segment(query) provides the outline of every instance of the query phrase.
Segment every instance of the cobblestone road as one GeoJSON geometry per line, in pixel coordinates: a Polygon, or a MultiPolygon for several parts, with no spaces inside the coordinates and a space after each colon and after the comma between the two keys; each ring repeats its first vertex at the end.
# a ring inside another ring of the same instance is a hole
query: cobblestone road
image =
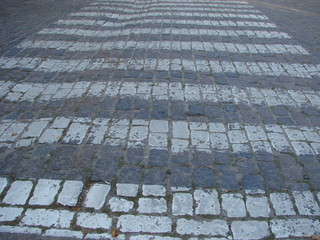
{"type": "Polygon", "coordinates": [[[4,239],[110,239],[119,234],[118,239],[155,239],[159,240],[180,239],[309,239],[313,235],[320,235],[320,26],[320,3],[314,0],[302,4],[297,1],[264,1],[146,0],[34,1],[14,1],[1,1],[0,81],[0,237],[4,239]]]}

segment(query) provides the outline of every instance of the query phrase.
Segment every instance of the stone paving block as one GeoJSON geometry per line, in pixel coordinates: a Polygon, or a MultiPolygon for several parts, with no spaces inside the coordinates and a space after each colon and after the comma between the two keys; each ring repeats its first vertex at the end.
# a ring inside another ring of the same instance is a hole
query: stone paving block
{"type": "Polygon", "coordinates": [[[173,237],[160,236],[150,235],[140,235],[136,236],[132,236],[131,235],[130,240],[148,240],[146,239],[151,240],[181,240],[181,238],[173,237]]]}
{"type": "Polygon", "coordinates": [[[31,181],[16,181],[12,183],[4,199],[3,198],[3,203],[9,204],[12,205],[24,205],[26,202],[29,196],[32,189],[33,185],[31,181]]]}
{"type": "Polygon", "coordinates": [[[142,188],[142,192],[143,196],[166,196],[166,190],[164,186],[158,185],[143,185],[142,188]]]}
{"type": "Polygon", "coordinates": [[[228,217],[235,217],[239,218],[247,216],[246,215],[246,208],[243,200],[243,196],[240,194],[222,194],[221,199],[222,197],[222,205],[223,209],[226,213],[228,217]]]}
{"type": "Polygon", "coordinates": [[[8,127],[0,137],[0,141],[7,142],[5,141],[9,141],[11,142],[15,140],[18,136],[24,129],[27,125],[26,123],[13,123],[8,127]]]}
{"type": "Polygon", "coordinates": [[[117,228],[122,232],[133,232],[140,233],[138,232],[153,233],[170,233],[172,230],[172,223],[171,219],[167,217],[157,216],[147,216],[141,215],[137,216],[131,215],[123,215],[118,218],[117,228]]]}
{"type": "MultiPolygon", "coordinates": [[[[108,239],[113,239],[112,235],[108,233],[88,233],[85,237],[84,239],[91,240],[103,239],[110,240],[108,239]]],[[[119,235],[114,239],[121,240],[126,240],[125,235],[119,234],[121,235],[119,235]]]]}
{"type": "Polygon", "coordinates": [[[265,238],[269,236],[270,236],[270,232],[269,227],[267,222],[261,221],[233,221],[231,225],[231,229],[233,234],[234,239],[239,240],[244,240],[261,239],[265,238]]]}
{"type": "Polygon", "coordinates": [[[114,197],[110,199],[108,203],[112,212],[128,212],[133,208],[134,204],[133,202],[128,200],[114,197]]]}
{"type": "Polygon", "coordinates": [[[150,133],[149,136],[149,145],[153,147],[161,149],[162,148],[166,149],[168,144],[168,135],[163,133],[150,133]]]}
{"type": "Polygon", "coordinates": [[[248,211],[250,216],[254,218],[261,217],[269,217],[270,211],[269,204],[268,206],[268,201],[266,197],[255,197],[247,196],[246,202],[246,206],[247,210],[248,211]]]}
{"type": "Polygon", "coordinates": [[[38,141],[41,144],[48,144],[58,142],[59,140],[62,136],[64,130],[62,129],[48,129],[44,131],[44,132],[41,136],[38,141]]]}
{"type": "Polygon", "coordinates": [[[249,141],[263,141],[267,140],[267,136],[265,132],[262,127],[258,126],[245,126],[245,129],[247,133],[249,141]]]}
{"type": "Polygon", "coordinates": [[[286,193],[271,193],[270,195],[270,199],[273,205],[276,215],[281,215],[279,216],[286,215],[295,215],[296,213],[293,207],[293,205],[290,199],[290,196],[286,193]]]}
{"type": "Polygon", "coordinates": [[[23,209],[24,208],[8,207],[0,207],[0,222],[9,221],[13,221],[17,218],[21,216],[23,209]]]}
{"type": "Polygon", "coordinates": [[[0,178],[0,195],[6,186],[7,186],[8,182],[6,178],[0,178]]]}
{"type": "Polygon", "coordinates": [[[95,183],[97,184],[92,185],[88,192],[87,193],[84,205],[88,208],[93,208],[97,210],[103,207],[106,197],[108,194],[110,190],[110,185],[95,183]]]}
{"type": "Polygon", "coordinates": [[[150,123],[150,131],[153,132],[163,133],[167,133],[169,132],[169,128],[168,121],[160,120],[151,120],[150,123]]]}
{"type": "Polygon", "coordinates": [[[138,193],[139,187],[139,185],[135,184],[123,184],[119,183],[116,185],[117,189],[117,194],[118,196],[131,197],[136,197],[138,193]]]}
{"type": "Polygon", "coordinates": [[[84,228],[95,229],[103,228],[104,229],[110,229],[112,224],[112,220],[107,214],[99,213],[78,213],[77,216],[77,225],[84,228]]]}
{"type": "Polygon", "coordinates": [[[177,233],[184,235],[188,234],[197,235],[223,236],[227,236],[229,229],[228,225],[226,221],[220,220],[204,221],[206,220],[200,221],[184,219],[183,218],[177,220],[177,233]]]}
{"type": "Polygon", "coordinates": [[[195,212],[196,214],[211,215],[219,215],[220,213],[220,204],[218,198],[218,194],[216,190],[208,190],[196,189],[194,193],[194,198],[196,205],[195,212]]]}
{"type": "Polygon", "coordinates": [[[43,236],[56,237],[61,238],[59,237],[74,238],[82,239],[83,237],[83,233],[79,231],[62,230],[60,229],[49,229],[44,232],[43,236]]]}
{"type": "Polygon", "coordinates": [[[180,121],[176,121],[178,122],[173,122],[173,128],[172,133],[174,138],[179,138],[188,139],[190,134],[190,131],[188,127],[188,123],[186,122],[180,121]]]}
{"type": "Polygon", "coordinates": [[[138,204],[138,212],[143,213],[163,213],[167,212],[167,203],[165,199],[161,198],[162,199],[150,198],[140,198],[138,204]]]}
{"type": "Polygon", "coordinates": [[[52,122],[51,128],[55,128],[62,129],[67,128],[69,124],[71,121],[71,119],[63,117],[59,117],[55,118],[55,119],[53,123],[52,122]]]}
{"type": "Polygon", "coordinates": [[[175,193],[173,194],[172,211],[173,215],[192,215],[193,213],[193,199],[191,194],[187,193],[175,193]]]}
{"type": "Polygon", "coordinates": [[[15,146],[17,148],[24,147],[28,147],[32,145],[33,143],[34,145],[35,139],[33,138],[29,138],[27,139],[21,139],[18,141],[17,142],[15,146]]]}
{"type": "Polygon", "coordinates": [[[45,206],[49,205],[53,203],[54,199],[60,188],[60,184],[61,182],[60,180],[40,179],[37,184],[33,193],[33,195],[29,201],[30,206],[31,205],[40,205],[45,206]]]}
{"type": "Polygon", "coordinates": [[[86,134],[89,127],[88,125],[80,123],[72,123],[69,128],[68,131],[62,141],[64,143],[77,144],[81,144],[86,134]]]}
{"type": "Polygon", "coordinates": [[[37,137],[39,137],[43,130],[48,124],[49,121],[36,121],[29,124],[27,130],[22,134],[22,138],[37,137]]]}
{"type": "Polygon", "coordinates": [[[315,199],[313,195],[310,191],[301,191],[303,192],[294,191],[293,194],[294,200],[295,198],[295,203],[297,207],[298,211],[301,215],[318,216],[320,215],[320,209],[318,204],[315,199]]]}
{"type": "Polygon", "coordinates": [[[6,233],[23,234],[31,234],[40,235],[42,231],[42,229],[40,228],[27,227],[13,226],[2,225],[1,227],[0,225],[0,232],[2,233],[6,233]]]}
{"type": "Polygon", "coordinates": [[[76,206],[77,202],[78,202],[78,198],[82,191],[83,185],[84,184],[80,181],[73,181],[69,180],[64,182],[63,187],[61,192],[59,195],[57,202],[58,203],[65,206],[76,206]]]}
{"type": "Polygon", "coordinates": [[[276,238],[300,237],[310,236],[314,234],[319,234],[320,230],[320,224],[319,220],[298,218],[294,219],[274,219],[270,221],[270,225],[272,233],[274,234],[276,238]]]}
{"type": "Polygon", "coordinates": [[[241,143],[247,143],[248,141],[246,136],[244,132],[245,131],[236,130],[232,130],[228,132],[228,136],[229,136],[230,143],[240,144],[241,143]]]}
{"type": "Polygon", "coordinates": [[[21,221],[22,225],[37,226],[48,227],[65,228],[69,228],[74,215],[74,213],[64,210],[58,210],[38,209],[28,209],[25,214],[21,221]]]}

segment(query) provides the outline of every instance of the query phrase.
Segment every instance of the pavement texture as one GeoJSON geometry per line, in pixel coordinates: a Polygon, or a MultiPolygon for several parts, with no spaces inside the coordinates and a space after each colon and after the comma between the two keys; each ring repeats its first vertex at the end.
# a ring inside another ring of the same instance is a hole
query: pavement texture
{"type": "Polygon", "coordinates": [[[291,0],[206,1],[202,0],[116,1],[109,0],[71,1],[4,1],[0,5],[0,239],[154,239],[159,240],[194,239],[316,239],[320,232],[320,3],[315,0],[303,1],[291,0]]]}

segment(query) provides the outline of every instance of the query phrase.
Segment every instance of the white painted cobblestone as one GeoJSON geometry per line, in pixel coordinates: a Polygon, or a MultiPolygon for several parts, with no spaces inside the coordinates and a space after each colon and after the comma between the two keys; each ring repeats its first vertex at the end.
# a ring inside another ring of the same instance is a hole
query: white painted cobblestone
{"type": "Polygon", "coordinates": [[[117,227],[120,231],[125,232],[133,232],[137,233],[141,232],[152,233],[170,233],[172,229],[172,223],[171,219],[167,217],[155,216],[147,216],[141,215],[137,216],[131,215],[121,215],[118,220],[117,227]]]}
{"type": "Polygon", "coordinates": [[[312,216],[310,215],[319,216],[320,214],[320,210],[319,206],[316,201],[313,195],[310,191],[304,191],[300,192],[296,191],[292,193],[295,201],[295,203],[298,209],[298,212],[302,215],[307,215],[312,216]]]}
{"type": "Polygon", "coordinates": [[[167,203],[165,199],[161,198],[162,199],[150,198],[140,198],[138,203],[139,207],[138,208],[138,212],[143,213],[166,213],[167,211],[167,203]]]}
{"type": "Polygon", "coordinates": [[[262,239],[267,237],[271,235],[270,234],[268,223],[264,221],[233,221],[231,225],[231,229],[233,234],[234,239],[239,240],[243,240],[262,239]]]}
{"type": "Polygon", "coordinates": [[[12,205],[24,205],[26,202],[29,196],[32,189],[33,185],[31,181],[16,181],[12,183],[10,188],[7,193],[4,199],[3,198],[3,203],[9,204],[12,205]]]}
{"type": "Polygon", "coordinates": [[[283,215],[295,215],[296,213],[293,207],[292,201],[290,200],[290,196],[286,193],[271,193],[270,195],[270,199],[273,205],[276,215],[282,216],[283,215]]]}
{"type": "Polygon", "coordinates": [[[231,194],[222,194],[221,199],[222,197],[222,207],[223,209],[226,213],[228,217],[235,217],[239,218],[247,216],[246,215],[246,208],[244,203],[243,196],[240,194],[233,194],[229,193],[231,194]]]}
{"type": "Polygon", "coordinates": [[[0,207],[0,222],[9,221],[13,221],[17,218],[21,216],[23,211],[23,208],[9,207],[0,207]]]}
{"type": "Polygon", "coordinates": [[[0,232],[2,233],[6,233],[23,234],[31,234],[40,235],[42,231],[41,228],[25,227],[15,226],[1,225],[0,228],[0,232]]]}
{"type": "Polygon", "coordinates": [[[269,217],[270,211],[270,210],[267,197],[255,197],[247,196],[246,201],[246,207],[248,212],[250,216],[254,218],[261,217],[269,217]]]}
{"type": "Polygon", "coordinates": [[[62,237],[73,238],[77,238],[82,239],[83,237],[83,233],[79,231],[62,230],[60,229],[49,229],[44,232],[43,236],[58,237],[58,238],[62,237]]]}
{"type": "Polygon", "coordinates": [[[80,181],[70,181],[70,180],[64,182],[62,190],[60,194],[59,195],[57,202],[58,203],[65,206],[76,206],[77,202],[78,202],[78,198],[81,193],[83,187],[83,183],[80,181]]]}
{"type": "Polygon", "coordinates": [[[103,229],[109,229],[111,228],[112,220],[107,214],[99,213],[78,213],[77,216],[77,225],[83,228],[96,229],[102,228],[103,229]]]}
{"type": "Polygon", "coordinates": [[[97,184],[92,185],[88,192],[87,193],[85,203],[85,207],[89,208],[93,208],[97,210],[103,207],[106,197],[110,190],[110,186],[105,184],[101,184],[95,183],[97,184]]]}
{"type": "Polygon", "coordinates": [[[218,194],[216,190],[206,190],[196,189],[194,193],[194,198],[196,205],[195,212],[196,214],[211,215],[219,215],[220,213],[220,204],[218,198],[218,194]]]}
{"type": "Polygon", "coordinates": [[[166,190],[164,186],[158,185],[143,185],[142,188],[142,192],[143,196],[159,196],[161,197],[166,195],[166,190]]]}
{"type": "Polygon", "coordinates": [[[65,210],[59,210],[37,209],[28,209],[25,214],[25,215],[21,221],[23,225],[36,226],[52,227],[61,228],[69,228],[74,215],[73,213],[65,210]]]}
{"type": "Polygon", "coordinates": [[[188,193],[175,193],[173,194],[172,211],[173,215],[192,215],[193,213],[193,202],[192,195],[188,193]]]}
{"type": "Polygon", "coordinates": [[[133,202],[128,200],[115,197],[114,197],[110,199],[108,203],[110,207],[111,211],[116,212],[128,212],[133,208],[134,204],[133,202]]]}
{"type": "Polygon", "coordinates": [[[279,219],[271,220],[271,221],[270,225],[272,233],[276,236],[274,237],[278,238],[299,237],[310,236],[314,234],[319,234],[320,230],[320,223],[318,220],[308,219],[298,218],[296,219],[284,219],[286,220],[279,219]]]}
{"type": "Polygon", "coordinates": [[[136,197],[138,193],[139,187],[139,185],[135,184],[121,184],[119,183],[116,185],[117,189],[117,194],[118,196],[131,197],[136,197]]]}
{"type": "Polygon", "coordinates": [[[183,219],[178,219],[177,224],[177,232],[182,235],[188,234],[199,235],[224,236],[228,236],[227,235],[229,228],[227,224],[226,221],[221,220],[203,221],[202,221],[189,220],[181,218],[183,219]]]}
{"type": "Polygon", "coordinates": [[[55,197],[59,190],[61,181],[59,180],[40,179],[37,184],[33,193],[33,195],[29,201],[30,206],[31,205],[40,205],[45,206],[49,205],[53,203],[55,197]]]}

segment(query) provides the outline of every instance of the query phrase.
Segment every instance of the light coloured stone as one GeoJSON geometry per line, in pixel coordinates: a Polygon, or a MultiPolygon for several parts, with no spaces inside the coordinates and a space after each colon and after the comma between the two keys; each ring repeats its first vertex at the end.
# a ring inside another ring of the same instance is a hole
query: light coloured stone
{"type": "Polygon", "coordinates": [[[163,213],[167,212],[167,203],[165,199],[161,198],[162,199],[150,198],[140,198],[138,203],[139,207],[138,208],[138,212],[143,213],[163,213]]]}
{"type": "Polygon", "coordinates": [[[177,233],[185,235],[186,234],[198,235],[223,236],[227,236],[229,229],[228,225],[225,221],[221,220],[203,221],[189,220],[185,219],[181,218],[183,219],[178,219],[177,224],[177,233]]]}
{"type": "Polygon", "coordinates": [[[132,236],[131,235],[130,240],[181,240],[181,238],[173,237],[160,236],[152,235],[138,235],[136,236],[132,236]]]}
{"type": "Polygon", "coordinates": [[[114,197],[110,199],[108,203],[112,212],[129,212],[133,207],[134,203],[131,201],[124,199],[114,197]]]}
{"type": "Polygon", "coordinates": [[[62,136],[64,130],[62,129],[48,129],[44,131],[44,132],[39,139],[38,143],[39,142],[41,144],[48,144],[58,142],[59,140],[62,136]]]}
{"type": "Polygon", "coordinates": [[[117,189],[117,194],[118,196],[131,197],[136,197],[138,193],[139,187],[139,185],[135,184],[125,184],[119,183],[116,185],[117,189]]]}
{"type": "Polygon", "coordinates": [[[276,215],[282,216],[283,215],[295,215],[296,213],[293,207],[293,205],[290,199],[290,196],[286,193],[271,193],[270,195],[270,199],[273,205],[276,215]]]}
{"type": "Polygon", "coordinates": [[[80,123],[72,123],[67,132],[65,137],[64,137],[62,142],[66,143],[77,144],[81,144],[86,134],[89,127],[88,125],[80,123]]]}
{"type": "Polygon", "coordinates": [[[232,193],[228,194],[222,194],[222,205],[223,209],[227,214],[228,217],[235,217],[239,218],[247,216],[246,215],[246,210],[245,205],[243,200],[243,196],[240,194],[235,194],[232,193]]]}
{"type": "Polygon", "coordinates": [[[85,207],[89,208],[93,208],[97,210],[103,207],[106,197],[110,190],[110,185],[95,183],[97,184],[92,185],[88,192],[87,193],[85,203],[85,207]]]}
{"type": "Polygon", "coordinates": [[[21,216],[23,209],[24,208],[8,207],[0,207],[0,222],[9,221],[13,221],[17,218],[21,216]]]}
{"type": "Polygon", "coordinates": [[[231,225],[231,229],[235,240],[243,240],[262,239],[267,237],[271,235],[270,234],[269,227],[267,222],[259,221],[233,221],[231,225]]]}
{"type": "Polygon", "coordinates": [[[39,137],[42,132],[47,125],[48,125],[48,121],[44,121],[38,120],[40,121],[36,121],[29,124],[27,129],[22,136],[22,138],[37,137],[39,137]]]}
{"type": "Polygon", "coordinates": [[[10,188],[7,193],[3,201],[3,203],[14,205],[24,205],[26,202],[29,196],[32,189],[33,185],[31,181],[16,181],[11,184],[10,188]]]}
{"type": "Polygon", "coordinates": [[[168,133],[169,131],[168,121],[160,120],[151,120],[150,123],[150,131],[153,132],[164,133],[168,133]]]}
{"type": "Polygon", "coordinates": [[[22,220],[21,219],[22,224],[32,226],[54,227],[61,228],[69,228],[71,224],[71,222],[73,218],[74,213],[64,210],[58,210],[38,209],[28,209],[25,214],[25,215],[22,220]]]}
{"type": "Polygon", "coordinates": [[[49,205],[53,203],[55,197],[59,190],[61,181],[60,180],[40,179],[37,184],[33,193],[33,195],[29,202],[30,205],[40,205],[45,206],[49,205]]]}
{"type": "Polygon", "coordinates": [[[103,228],[104,229],[109,229],[111,228],[112,220],[107,214],[99,213],[78,213],[77,218],[77,225],[84,228],[95,229],[103,228]]]}
{"type": "Polygon", "coordinates": [[[220,204],[218,198],[218,194],[216,190],[208,190],[196,189],[194,193],[194,198],[196,205],[195,213],[197,214],[210,215],[219,215],[220,213],[220,204]]]}
{"type": "Polygon", "coordinates": [[[164,186],[158,185],[143,185],[142,188],[142,192],[143,196],[166,196],[166,190],[164,186]]]}
{"type": "MultiPolygon", "coordinates": [[[[90,240],[94,239],[101,240],[99,239],[103,240],[102,239],[108,240],[109,239],[113,239],[112,235],[108,233],[88,233],[85,237],[84,239],[90,239],[90,240]]],[[[121,234],[116,237],[117,240],[125,240],[125,235],[124,235],[121,234]]]]}
{"type": "Polygon", "coordinates": [[[270,211],[269,204],[268,206],[268,201],[266,197],[255,197],[247,196],[246,202],[246,206],[248,213],[249,211],[250,216],[255,218],[258,217],[269,217],[270,211]]]}
{"type": "Polygon", "coordinates": [[[173,137],[175,138],[179,138],[188,139],[190,134],[189,132],[190,132],[188,127],[188,123],[186,122],[180,121],[176,121],[178,122],[173,122],[173,137]]]}
{"type": "Polygon", "coordinates": [[[298,237],[301,237],[310,236],[314,234],[318,234],[320,231],[320,224],[319,220],[307,219],[302,219],[296,218],[298,219],[275,219],[270,221],[270,225],[272,233],[274,234],[276,238],[298,237]]]}
{"type": "Polygon", "coordinates": [[[57,117],[54,121],[51,126],[51,128],[55,128],[62,129],[69,127],[68,126],[71,121],[71,119],[63,117],[57,117]]]}
{"type": "Polygon", "coordinates": [[[76,238],[82,239],[83,237],[83,233],[79,231],[62,230],[60,229],[47,229],[43,235],[44,236],[57,237],[76,238]]]}
{"type": "Polygon", "coordinates": [[[141,215],[137,216],[131,215],[123,215],[118,218],[117,228],[122,232],[133,232],[140,233],[138,232],[155,233],[170,233],[172,230],[172,222],[170,218],[169,217],[155,216],[147,216],[141,215]]]}
{"type": "Polygon", "coordinates": [[[64,182],[63,187],[61,192],[59,195],[57,202],[62,205],[67,206],[76,206],[77,202],[78,202],[78,198],[81,192],[83,187],[83,183],[80,181],[71,181],[69,180],[64,182]]]}
{"type": "Polygon", "coordinates": [[[5,233],[22,234],[29,234],[40,235],[42,231],[41,228],[24,227],[16,226],[9,226],[4,225],[0,226],[0,232],[5,233]]]}
{"type": "Polygon", "coordinates": [[[298,191],[294,191],[293,194],[298,211],[301,215],[318,216],[320,215],[320,209],[318,204],[314,198],[312,193],[309,191],[304,191],[300,192],[298,191]]]}
{"type": "Polygon", "coordinates": [[[229,136],[230,143],[234,143],[238,144],[240,143],[244,143],[248,142],[247,137],[245,135],[244,131],[238,130],[232,130],[228,132],[228,136],[229,136]]]}
{"type": "Polygon", "coordinates": [[[193,202],[192,195],[188,193],[174,193],[173,195],[172,210],[172,214],[175,215],[192,215],[193,213],[193,202]]]}

